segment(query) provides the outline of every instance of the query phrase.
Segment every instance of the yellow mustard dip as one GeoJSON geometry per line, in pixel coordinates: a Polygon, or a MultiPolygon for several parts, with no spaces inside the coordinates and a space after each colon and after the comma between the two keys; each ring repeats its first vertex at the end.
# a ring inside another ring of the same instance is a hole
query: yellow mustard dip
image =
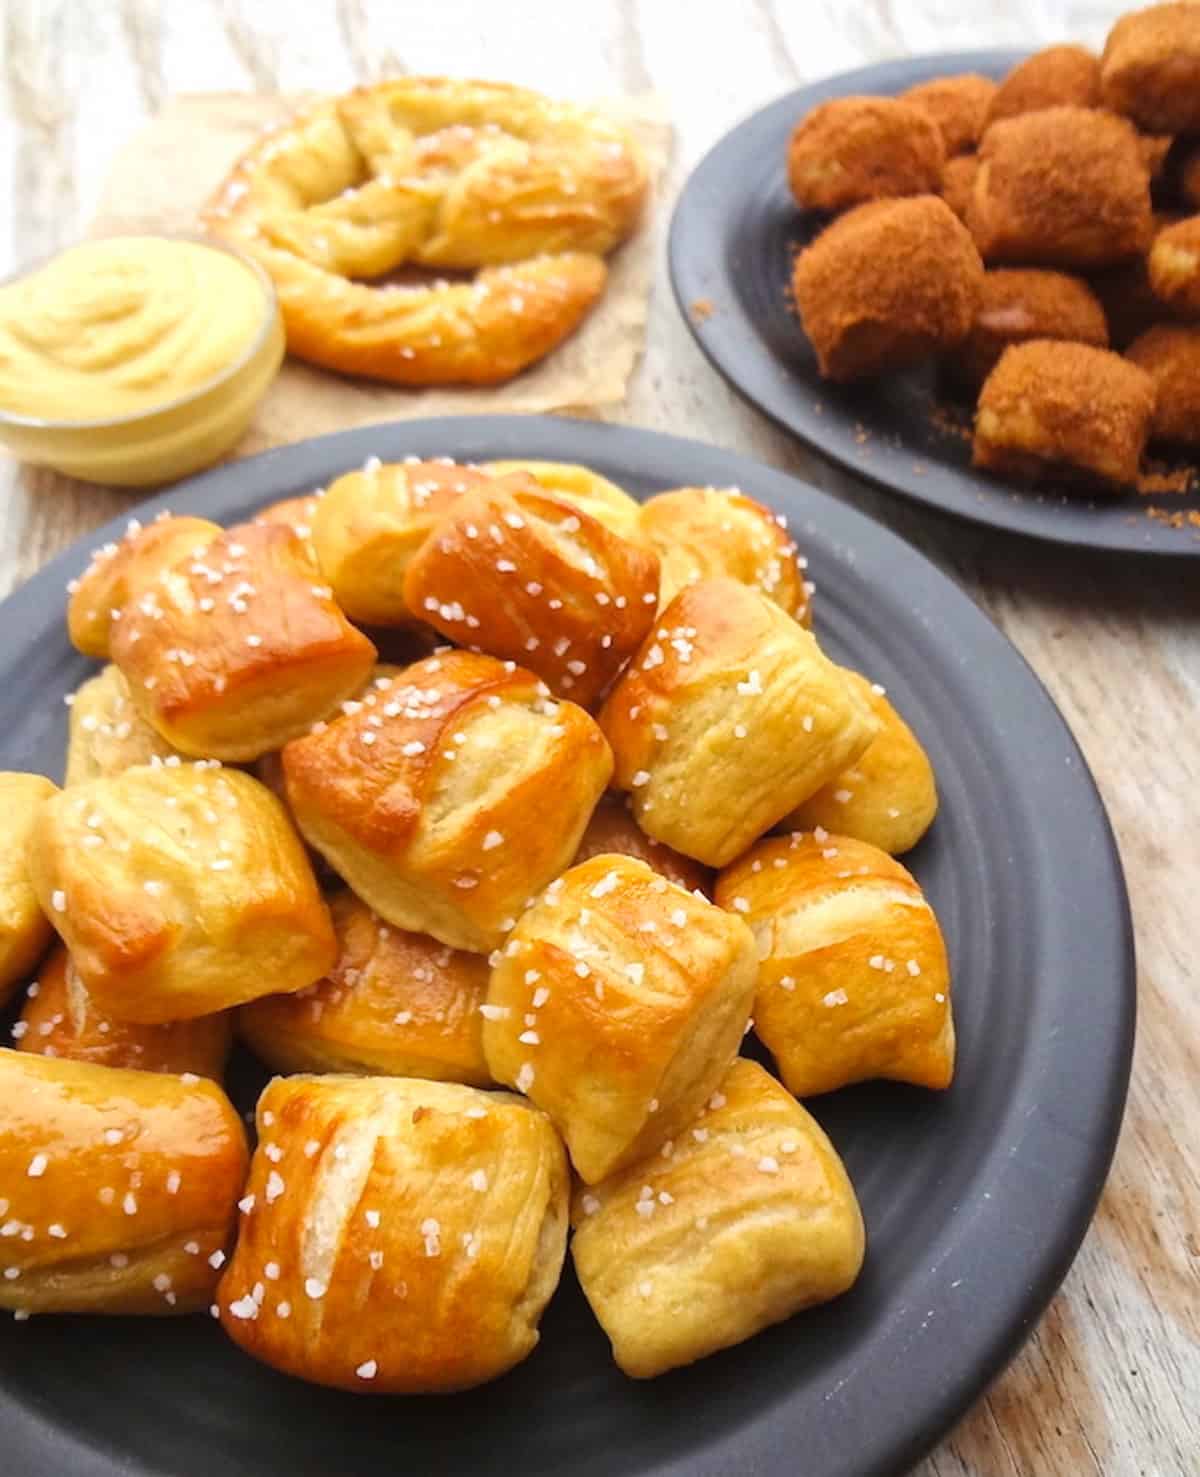
{"type": "Polygon", "coordinates": [[[101,421],[144,413],[198,390],[243,357],[263,330],[269,305],[261,283],[247,265],[230,253],[195,242],[148,237],[123,237],[86,243],[67,250],[35,272],[0,289],[0,409],[21,416],[70,422],[101,421]]]}

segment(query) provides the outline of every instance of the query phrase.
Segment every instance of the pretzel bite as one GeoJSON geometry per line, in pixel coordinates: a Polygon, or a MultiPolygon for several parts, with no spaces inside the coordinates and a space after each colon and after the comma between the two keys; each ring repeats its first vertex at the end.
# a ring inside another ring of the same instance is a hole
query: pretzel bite
{"type": "Polygon", "coordinates": [[[711,579],[688,587],[671,603],[609,697],[599,717],[615,756],[614,787],[630,792],[634,818],[650,836],[711,866],[722,866],[861,755],[879,730],[876,718],[810,634],[757,591],[730,579],[711,579]]]}
{"type": "Polygon", "coordinates": [[[220,1081],[231,1042],[230,1016],[224,1013],[155,1025],[140,1025],[116,1019],[99,1010],[71,963],[67,950],[59,946],[45,961],[24,1003],[14,1033],[19,1051],[119,1068],[180,1074],[190,1073],[220,1081]]]}
{"type": "Polygon", "coordinates": [[[241,1008],[237,1016],[238,1035],[276,1072],[334,1072],[442,1079],[483,1087],[492,1083],[482,1052],[482,1017],[477,1013],[487,991],[488,965],[482,956],[455,950],[430,937],[387,926],[353,894],[343,890],[329,901],[339,948],[338,957],[327,978],[299,994],[266,996],[241,1008]]]}
{"type": "Polygon", "coordinates": [[[1163,324],[1151,328],[1132,343],[1126,351],[1126,358],[1151,376],[1156,391],[1155,410],[1150,433],[1152,439],[1184,445],[1200,445],[1200,326],[1163,324]]]}
{"type": "Polygon", "coordinates": [[[278,801],[258,782],[243,772],[177,762],[129,769],[117,776],[71,787],[48,800],[37,814],[27,849],[30,874],[40,902],[69,949],[75,969],[98,1011],[124,1021],[153,1024],[208,1015],[266,993],[298,990],[323,977],[335,960],[333,929],[301,845],[278,801]]]}
{"type": "Polygon", "coordinates": [[[301,541],[313,564],[319,566],[313,539],[313,526],[315,522],[317,509],[324,494],[324,488],[315,493],[291,498],[275,502],[262,509],[252,520],[256,524],[280,524],[291,529],[301,541]]]}
{"type": "Polygon", "coordinates": [[[1200,147],[1194,147],[1189,153],[1185,154],[1180,163],[1178,177],[1179,192],[1184,202],[1194,210],[1200,210],[1200,147]]]}
{"type": "Polygon", "coordinates": [[[934,821],[939,804],[933,768],[920,742],[886,696],[884,689],[856,672],[842,668],[844,678],[881,725],[876,736],[854,765],[837,775],[788,816],[781,823],[790,831],[822,827],[865,841],[890,854],[900,854],[914,847],[934,821]]]}
{"type": "Polygon", "coordinates": [[[762,841],[719,876],[716,895],[720,905],[740,911],[754,933],[760,963],[754,1006],[755,1031],[775,1057],[784,1083],[798,1098],[826,1092],[856,1082],[883,1077],[935,1089],[947,1088],[953,1075],[955,1048],[947,955],[937,919],[914,879],[901,864],[867,843],[820,830],[762,841]]]}
{"type": "Polygon", "coordinates": [[[593,1187],[578,1187],[572,1202],[572,1253],[580,1285],[611,1343],[615,1362],[628,1376],[647,1379],[746,1340],[765,1327],[844,1293],[858,1277],[865,1251],[864,1225],[854,1190],[834,1146],[811,1115],[756,1063],[737,1059],[690,1130],[679,1137],[670,1155],[634,1164],[593,1187]]]}
{"type": "Polygon", "coordinates": [[[943,200],[930,196],[865,205],[839,218],[796,258],[792,288],[803,326],[814,347],[822,377],[848,382],[902,368],[935,353],[953,349],[968,333],[981,291],[983,268],[971,236],[943,200]]]}
{"type": "Polygon", "coordinates": [[[965,153],[948,160],[943,173],[941,193],[944,200],[958,218],[965,223],[979,165],[978,155],[974,153],[965,153]]]}
{"type": "Polygon", "coordinates": [[[830,100],[817,106],[797,124],[790,137],[787,165],[790,188],[798,206],[834,211],[884,197],[918,195],[938,189],[946,153],[939,126],[923,107],[890,97],[848,97],[830,100]]]}
{"type": "Polygon", "coordinates": [[[1138,142],[1143,161],[1153,186],[1158,185],[1169,191],[1170,185],[1169,177],[1171,154],[1175,139],[1173,134],[1151,134],[1139,133],[1138,142]]]}
{"type": "Polygon", "coordinates": [[[1025,59],[1009,72],[999,86],[990,103],[985,126],[1020,115],[1060,106],[1072,106],[1091,109],[1100,107],[1100,61],[1089,49],[1076,44],[1062,44],[1046,48],[1025,59]]]}
{"type": "Polygon", "coordinates": [[[755,976],[754,941],[741,919],[672,884],[640,860],[603,853],[567,871],[520,920],[493,968],[484,1009],[483,1048],[494,1078],[518,1088],[549,1115],[564,1138],[575,1170],[588,1184],[653,1153],[693,1121],[738,1051],[748,1020],[755,976]]]}
{"type": "Polygon", "coordinates": [[[1117,263],[1144,251],[1153,234],[1149,179],[1135,130],[1128,121],[1098,110],[1075,107],[1055,107],[1009,119],[989,127],[980,147],[980,164],[968,213],[968,224],[985,261],[1091,268],[1117,263]]]}
{"type": "MultiPolygon", "coordinates": [[[[1123,350],[1138,336],[1156,323],[1188,317],[1186,311],[1170,306],[1157,296],[1151,286],[1148,253],[1122,264],[1091,275],[1089,281],[1105,312],[1111,348],[1123,350]]],[[[1185,218],[1177,214],[1159,211],[1154,214],[1152,226],[1153,240],[1166,229],[1185,218]]]]}
{"type": "Polygon", "coordinates": [[[1044,478],[1118,490],[1136,484],[1140,457],[1150,430],[1156,396],[1152,377],[1118,355],[1086,345],[1036,340],[1008,348],[982,387],[976,413],[973,464],[1001,475],[1036,480],[1044,478]]]}
{"type": "Polygon", "coordinates": [[[131,767],[181,754],[142,717],[133,702],[127,680],[116,665],[110,663],[75,690],[69,712],[69,730],[65,780],[67,786],[116,775],[131,767]]]}
{"type": "Polygon", "coordinates": [[[546,1117],[520,1098],[454,1084],[402,1079],[298,1076],[271,1081],[257,1104],[259,1146],[254,1156],[237,1246],[217,1293],[221,1325],[242,1349],[283,1372],[350,1391],[398,1394],[460,1390],[495,1378],[528,1356],[539,1340],[538,1321],[558,1282],[565,1254],[569,1184],[563,1147],[546,1117]]]}
{"type": "Polygon", "coordinates": [[[1117,20],[1107,38],[1101,62],[1101,82],[1104,104],[1116,112],[1126,114],[1148,131],[1185,132],[1200,130],[1200,10],[1193,3],[1167,3],[1125,14],[1117,20]]]}
{"type": "Polygon", "coordinates": [[[196,1077],[128,1070],[0,1050],[0,1201],[5,1207],[4,1278],[0,1280],[0,1306],[19,1313],[185,1314],[208,1307],[230,1237],[247,1166],[246,1140],[239,1115],[216,1084],[196,1077]]]}
{"type": "Polygon", "coordinates": [[[517,483],[500,481],[461,496],[409,562],[403,583],[406,606],[456,643],[500,658],[518,661],[542,678],[556,695],[590,706],[606,689],[652,625],[658,601],[659,561],[654,551],[613,534],[599,521],[538,489],[524,491],[517,483]]]}
{"type": "Polygon", "coordinates": [[[577,510],[588,514],[617,535],[634,543],[641,542],[641,505],[627,493],[610,481],[584,466],[533,460],[507,460],[482,463],[478,469],[494,477],[509,477],[518,474],[530,477],[546,492],[558,500],[572,504],[577,510]]]}
{"type": "Polygon", "coordinates": [[[612,756],[602,732],[584,710],[569,702],[556,703],[532,672],[466,651],[449,651],[414,665],[384,694],[348,704],[340,717],[283,749],[283,764],[289,804],[303,834],[360,897],[388,922],[459,948],[486,953],[500,944],[525,902],[571,862],[593,807],[611,776],[612,756]]]}
{"type": "Polygon", "coordinates": [[[711,895],[712,877],[711,870],[645,834],[631,816],[626,797],[610,792],[602,796],[587,825],[572,865],[577,865],[599,854],[620,854],[643,862],[672,882],[688,890],[711,895]]]}
{"type": "Polygon", "coordinates": [[[1155,237],[1148,255],[1148,271],[1151,288],[1157,297],[1176,313],[1192,315],[1200,314],[1200,216],[1194,216],[1161,230],[1155,237]]]}
{"type": "Polygon", "coordinates": [[[371,457],[362,467],[335,480],[320,501],[312,525],[313,542],[322,572],[343,611],[353,620],[379,626],[408,625],[416,619],[404,601],[403,587],[408,564],[442,517],[464,493],[490,485],[490,479],[476,469],[448,461],[408,461],[398,464],[383,464],[371,457]]]}
{"type": "Polygon", "coordinates": [[[40,775],[0,771],[0,834],[4,840],[0,848],[0,1007],[9,999],[18,983],[35,967],[51,941],[52,929],[38,901],[27,866],[26,851],[42,805],[58,791],[52,782],[40,775]]]}
{"type": "Polygon", "coordinates": [[[130,602],[156,585],[162,575],[174,565],[201,552],[223,533],[221,527],[207,520],[163,514],[145,526],[135,519],[129,521],[127,532],[119,542],[111,542],[95,550],[86,572],[68,586],[67,624],[70,641],[85,654],[101,660],[109,657],[112,629],[130,602]]]}
{"type": "Polygon", "coordinates": [[[661,563],[660,607],[665,607],[683,588],[704,578],[725,575],[757,589],[806,626],[811,626],[810,587],[803,574],[808,561],[797,557],[797,547],[786,531],[786,519],[734,488],[686,487],[658,494],[643,504],[641,525],[644,538],[657,550],[661,563]]]}
{"type": "Polygon", "coordinates": [[[285,526],[246,524],[225,533],[194,559],[174,567],[128,608],[113,638],[113,658],[127,680],[134,704],[160,735],[182,753],[231,761],[253,760],[306,730],[365,682],[377,658],[374,645],[348,622],[326,586],[318,583],[299,536],[285,526]]]}
{"type": "Polygon", "coordinates": [[[964,74],[934,79],[914,87],[900,95],[900,100],[922,107],[932,118],[941,132],[947,159],[974,150],[983,131],[989,110],[997,90],[996,82],[979,74],[964,74]]]}
{"type": "Polygon", "coordinates": [[[985,273],[982,298],[969,335],[953,356],[953,366],[959,377],[976,389],[984,382],[1008,345],[1033,339],[1074,341],[1104,349],[1108,347],[1108,332],[1103,308],[1093,292],[1083,280],[1061,272],[1033,269],[992,269],[985,273]]]}

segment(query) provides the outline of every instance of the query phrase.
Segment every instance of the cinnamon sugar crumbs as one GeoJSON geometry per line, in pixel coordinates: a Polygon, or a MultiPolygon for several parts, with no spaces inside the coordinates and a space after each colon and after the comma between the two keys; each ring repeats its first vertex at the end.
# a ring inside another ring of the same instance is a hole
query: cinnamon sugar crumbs
{"type": "Polygon", "coordinates": [[[1146,496],[1169,494],[1182,495],[1192,490],[1195,484],[1197,472],[1196,468],[1185,466],[1170,470],[1163,469],[1151,464],[1139,477],[1137,487],[1139,493],[1146,496]]]}
{"type": "Polygon", "coordinates": [[[1176,530],[1181,530],[1189,526],[1200,529],[1200,510],[1172,511],[1153,507],[1146,510],[1146,516],[1155,521],[1160,522],[1176,530]]]}
{"type": "Polygon", "coordinates": [[[707,321],[715,311],[715,306],[710,298],[696,298],[690,305],[690,310],[695,320],[699,322],[707,321]]]}

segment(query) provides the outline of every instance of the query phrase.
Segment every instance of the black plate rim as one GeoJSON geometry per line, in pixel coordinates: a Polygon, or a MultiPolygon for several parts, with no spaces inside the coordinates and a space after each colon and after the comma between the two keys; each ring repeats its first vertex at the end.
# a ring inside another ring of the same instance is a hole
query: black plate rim
{"type": "Polygon", "coordinates": [[[706,360],[738,395],[780,429],[853,478],[946,517],[1063,548],[1169,559],[1200,559],[1200,542],[1181,531],[1141,517],[1123,538],[1118,526],[1098,524],[1084,536],[1056,525],[1053,510],[1028,497],[1019,504],[997,496],[978,503],[974,485],[966,483],[959,502],[932,491],[899,455],[885,466],[857,457],[828,431],[837,418],[803,414],[794,390],[781,381],[788,376],[758,344],[758,335],[734,285],[723,222],[737,215],[730,207],[725,182],[738,176],[737,159],[757,150],[757,136],[771,134],[775,120],[786,117],[789,124],[820,101],[853,93],[895,94],[930,77],[950,72],[1006,70],[1031,54],[1025,48],[995,48],[894,58],[841,73],[790,91],[742,118],[706,152],[685,181],[672,214],[667,245],[669,275],[677,310],[706,360]],[[700,321],[691,309],[692,302],[714,296],[714,280],[722,301],[720,311],[700,321]],[[711,207],[718,197],[724,202],[720,211],[711,207]]]}
{"type": "MultiPolygon", "coordinates": [[[[1119,852],[1095,779],[1057,707],[1023,656],[952,579],[886,527],[798,478],[705,443],[633,427],[565,418],[516,415],[402,421],[335,433],[230,464],[190,480],[138,506],[143,520],[166,508],[228,520],[293,489],[317,484],[371,456],[450,454],[466,461],[517,455],[611,467],[618,458],[658,481],[658,468],[676,471],[705,470],[691,480],[742,486],[765,501],[804,502],[839,550],[852,550],[852,563],[894,573],[901,566],[915,601],[936,598],[948,632],[976,657],[993,662],[1024,697],[1022,717],[1042,739],[1062,744],[1071,776],[1062,780],[1085,819],[1090,844],[1082,856],[1051,826],[1039,837],[1060,887],[1054,898],[1060,912],[1072,905],[1087,915],[1098,891],[1115,905],[1091,920],[1090,946],[1113,965],[1112,989],[1088,1002],[1108,1051],[1086,1082],[1090,1135],[1057,1127],[1051,1101],[1032,1128],[1046,1155],[1001,1215],[972,1206],[972,1217],[992,1217],[992,1240],[1007,1236],[1012,1223],[1054,1222],[1029,1251],[1005,1265],[1003,1295],[973,1323],[971,1356],[942,1369],[939,1388],[903,1387],[903,1373],[878,1398],[879,1439],[837,1477],[885,1477],[905,1471],[940,1440],[1020,1348],[1064,1277],[1091,1222],[1117,1144],[1131,1068],[1136,1005],[1133,927],[1119,852]],[[1047,1208],[1047,1170],[1052,1148],[1074,1155],[1069,1172],[1054,1181],[1061,1198],[1047,1208]],[[1069,1202],[1060,1192],[1070,1178],[1069,1202]]],[[[128,1477],[155,1472],[102,1451],[0,1390],[0,1419],[13,1472],[54,1470],[66,1477],[128,1477]]],[[[788,1471],[807,1431],[790,1419],[786,1398],[751,1425],[728,1431],[707,1452],[665,1457],[642,1469],[655,1477],[715,1477],[730,1470],[788,1471]]],[[[92,545],[120,535],[126,519],[121,516],[57,556],[3,603],[6,630],[22,633],[48,599],[60,601],[64,582],[81,571],[92,545]]],[[[881,1330],[896,1360],[906,1352],[902,1329],[881,1330]]],[[[20,636],[9,663],[21,661],[20,636]]],[[[1063,931],[1051,917],[1039,923],[1063,931]]],[[[1064,1069],[1070,1060],[1055,1043],[1064,1069]]]]}

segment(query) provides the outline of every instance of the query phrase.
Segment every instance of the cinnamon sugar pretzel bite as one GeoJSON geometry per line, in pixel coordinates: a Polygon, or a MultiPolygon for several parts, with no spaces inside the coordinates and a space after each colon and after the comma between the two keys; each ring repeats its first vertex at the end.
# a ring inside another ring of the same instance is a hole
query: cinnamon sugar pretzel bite
{"type": "Polygon", "coordinates": [[[321,102],[257,143],[238,163],[203,215],[208,229],[256,257],[275,280],[291,353],[329,368],[408,384],[499,383],[542,357],[571,333],[598,298],[607,280],[604,256],[631,232],[642,206],[648,179],[640,148],[627,130],[598,113],[500,83],[401,77],[321,102]],[[412,286],[367,282],[406,266],[479,273],[474,281],[412,286]]]}
{"type": "Polygon", "coordinates": [[[459,498],[409,563],[403,586],[406,605],[454,642],[522,663],[543,678],[555,693],[588,707],[605,691],[652,625],[658,602],[659,560],[655,552],[617,536],[588,514],[540,491],[499,479],[459,498]]]}

